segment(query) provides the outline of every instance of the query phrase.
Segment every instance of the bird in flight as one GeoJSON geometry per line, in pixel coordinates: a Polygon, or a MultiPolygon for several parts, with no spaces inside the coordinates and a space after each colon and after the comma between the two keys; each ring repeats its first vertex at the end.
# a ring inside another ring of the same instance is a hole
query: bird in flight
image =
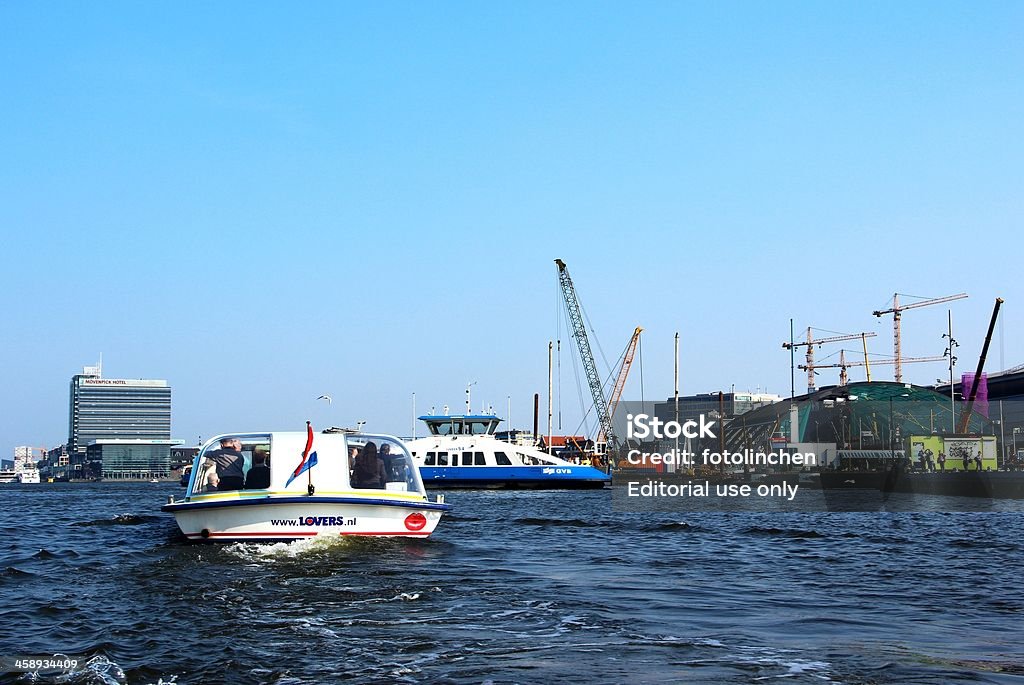
{"type": "Polygon", "coordinates": [[[325,400],[330,404],[332,404],[332,399],[329,395],[323,394],[325,395],[321,395],[316,399],[319,400],[325,400]]]}

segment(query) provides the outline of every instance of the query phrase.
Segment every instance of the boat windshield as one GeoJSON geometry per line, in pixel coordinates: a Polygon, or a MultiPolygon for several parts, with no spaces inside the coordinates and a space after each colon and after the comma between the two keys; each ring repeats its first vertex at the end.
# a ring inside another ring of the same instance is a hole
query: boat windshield
{"type": "Polygon", "coordinates": [[[423,418],[431,434],[444,436],[453,435],[476,435],[493,434],[501,420],[495,417],[444,416],[446,417],[423,418]]]}
{"type": "Polygon", "coordinates": [[[388,436],[364,434],[352,434],[347,436],[347,443],[349,451],[349,464],[350,484],[353,489],[383,489],[391,491],[416,492],[422,493],[423,489],[417,469],[404,445],[396,439],[388,436]]]}
{"type": "Polygon", "coordinates": [[[255,490],[270,488],[271,435],[267,434],[223,435],[207,443],[196,458],[191,481],[191,494],[200,494],[218,491],[255,490]]]}

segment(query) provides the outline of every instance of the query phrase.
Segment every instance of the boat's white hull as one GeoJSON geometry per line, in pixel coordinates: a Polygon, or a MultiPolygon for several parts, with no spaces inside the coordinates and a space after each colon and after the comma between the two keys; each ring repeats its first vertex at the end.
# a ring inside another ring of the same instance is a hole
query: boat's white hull
{"type": "Polygon", "coordinates": [[[291,540],[328,536],[394,536],[424,538],[429,536],[436,527],[446,506],[428,502],[376,500],[352,500],[330,497],[280,498],[267,497],[256,500],[233,500],[203,503],[198,506],[179,503],[166,505],[163,510],[173,512],[185,537],[194,540],[291,540]]]}

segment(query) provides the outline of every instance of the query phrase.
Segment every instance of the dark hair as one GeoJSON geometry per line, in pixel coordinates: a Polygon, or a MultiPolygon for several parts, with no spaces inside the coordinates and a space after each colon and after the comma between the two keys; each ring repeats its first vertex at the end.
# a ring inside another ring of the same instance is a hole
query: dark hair
{"type": "Polygon", "coordinates": [[[355,462],[355,473],[362,478],[375,478],[378,472],[378,463],[377,448],[374,442],[368,442],[363,448],[357,456],[355,462]]]}

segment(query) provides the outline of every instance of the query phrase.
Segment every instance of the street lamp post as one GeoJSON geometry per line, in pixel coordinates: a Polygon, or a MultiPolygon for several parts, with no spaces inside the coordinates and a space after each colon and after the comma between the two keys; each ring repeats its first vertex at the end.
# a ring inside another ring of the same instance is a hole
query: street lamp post
{"type": "MultiPolygon", "coordinates": [[[[889,396],[889,435],[891,458],[895,465],[895,439],[900,436],[897,428],[894,424],[893,405],[893,397],[889,396]]],[[[908,397],[908,393],[904,393],[898,396],[901,397],[908,397]]]]}
{"type": "Polygon", "coordinates": [[[895,466],[895,447],[893,431],[894,426],[893,413],[893,398],[889,396],[889,437],[891,458],[891,465],[895,466]]]}

